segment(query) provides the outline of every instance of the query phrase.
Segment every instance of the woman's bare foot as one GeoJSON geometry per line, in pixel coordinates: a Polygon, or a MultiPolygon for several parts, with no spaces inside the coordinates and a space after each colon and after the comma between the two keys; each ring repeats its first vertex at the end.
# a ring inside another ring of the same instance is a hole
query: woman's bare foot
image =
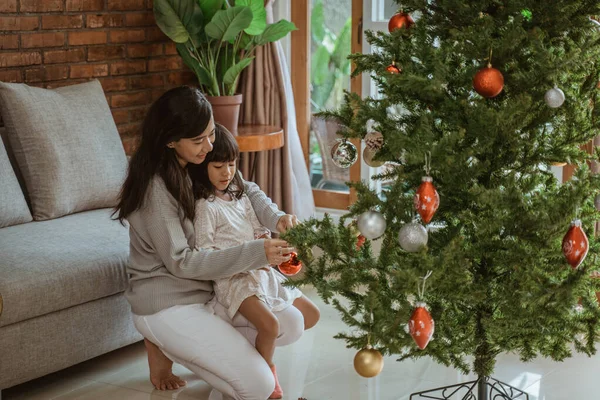
{"type": "Polygon", "coordinates": [[[163,391],[166,390],[174,390],[186,385],[186,382],[172,373],[172,366],[173,362],[165,356],[161,350],[154,344],[145,338],[144,341],[148,354],[148,359],[150,371],[150,379],[155,389],[163,391]]]}

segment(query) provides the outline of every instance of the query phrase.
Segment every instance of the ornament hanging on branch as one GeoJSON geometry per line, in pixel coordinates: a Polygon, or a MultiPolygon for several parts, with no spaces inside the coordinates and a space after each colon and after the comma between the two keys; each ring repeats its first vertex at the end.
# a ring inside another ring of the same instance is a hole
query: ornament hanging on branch
{"type": "Polygon", "coordinates": [[[361,234],[368,239],[372,240],[377,238],[384,234],[386,229],[387,225],[386,221],[382,214],[376,211],[366,211],[359,216],[357,220],[357,226],[361,234]]]}
{"type": "Polygon", "coordinates": [[[372,348],[369,343],[366,347],[357,352],[354,358],[353,364],[356,371],[360,376],[367,378],[375,377],[382,371],[384,364],[383,355],[377,350],[372,348]]]}
{"type": "Polygon", "coordinates": [[[395,61],[392,61],[392,64],[387,67],[386,70],[388,73],[393,74],[397,74],[401,73],[402,70],[398,67],[396,66],[395,61]]]}
{"type": "Polygon", "coordinates": [[[278,266],[279,271],[284,275],[288,276],[292,276],[297,274],[302,268],[302,263],[298,258],[296,253],[292,251],[290,260],[284,262],[278,266]]]}
{"type": "Polygon", "coordinates": [[[547,105],[551,108],[557,108],[562,106],[565,101],[565,95],[563,91],[559,88],[555,86],[555,87],[549,90],[545,94],[544,99],[547,105]]]}
{"type": "Polygon", "coordinates": [[[345,139],[338,139],[336,143],[332,146],[331,153],[332,160],[334,164],[340,168],[346,169],[352,166],[356,161],[358,157],[358,152],[355,145],[345,139]]]}
{"type": "Polygon", "coordinates": [[[439,207],[440,200],[438,192],[432,182],[433,180],[430,174],[431,153],[429,152],[429,156],[426,155],[424,168],[426,176],[422,177],[422,182],[415,194],[414,199],[414,204],[415,208],[421,217],[424,223],[428,224],[439,207]]]}
{"type": "Polygon", "coordinates": [[[415,222],[413,222],[404,225],[400,230],[399,234],[398,241],[402,249],[408,252],[418,252],[427,245],[428,239],[428,234],[426,229],[422,225],[415,222]]]}
{"type": "Polygon", "coordinates": [[[368,147],[365,147],[363,151],[363,159],[366,164],[371,167],[376,168],[381,166],[385,164],[385,162],[383,161],[378,160],[374,160],[375,154],[376,156],[377,151],[372,149],[368,147]]]}
{"type": "Polygon", "coordinates": [[[376,151],[381,149],[384,143],[384,139],[382,133],[375,131],[371,132],[369,132],[364,136],[365,145],[372,150],[376,151]]]}
{"type": "Polygon", "coordinates": [[[504,78],[501,72],[497,69],[492,67],[491,60],[492,52],[490,49],[490,56],[487,67],[482,69],[477,72],[473,79],[473,86],[476,92],[482,96],[488,98],[494,98],[502,92],[504,84],[504,78]]]}
{"type": "MultiPolygon", "coordinates": [[[[421,301],[416,304],[417,305],[410,318],[408,326],[410,334],[417,345],[421,350],[425,349],[433,336],[435,325],[434,321],[427,309],[427,304],[421,301]]],[[[419,299],[423,299],[424,297],[426,282],[433,272],[429,271],[425,276],[421,278],[423,280],[422,284],[418,286],[418,295],[419,299]]]]}
{"type": "Polygon", "coordinates": [[[577,268],[582,263],[586,256],[589,248],[589,243],[586,235],[581,226],[581,220],[576,219],[571,222],[571,225],[562,242],[562,249],[567,261],[573,268],[577,268]]]}
{"type": "Polygon", "coordinates": [[[388,24],[388,30],[390,33],[396,30],[405,28],[407,29],[412,27],[415,23],[409,14],[401,11],[391,17],[388,24]]]}

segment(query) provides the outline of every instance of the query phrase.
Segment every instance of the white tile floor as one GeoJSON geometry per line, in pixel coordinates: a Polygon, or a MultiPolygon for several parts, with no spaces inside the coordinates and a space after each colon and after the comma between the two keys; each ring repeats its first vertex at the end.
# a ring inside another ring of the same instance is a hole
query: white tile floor
{"type": "MultiPolygon", "coordinates": [[[[280,381],[285,392],[285,399],[294,400],[303,397],[312,400],[408,400],[411,393],[470,379],[453,370],[424,359],[419,361],[398,363],[393,357],[386,358],[384,370],[378,377],[371,379],[360,378],[353,370],[352,363],[355,350],[346,349],[343,342],[331,338],[334,334],[345,329],[335,310],[321,302],[315,294],[308,292],[309,296],[319,305],[322,311],[322,321],[296,344],[277,350],[276,358],[280,381]]],[[[163,392],[154,390],[148,380],[148,370],[143,344],[138,343],[48,376],[2,391],[2,400],[45,400],[49,399],[66,400],[158,400],[163,399],[208,400],[209,387],[180,365],[174,370],[188,381],[188,386],[177,391],[163,392]]],[[[578,355],[562,363],[542,359],[524,365],[515,355],[500,356],[495,373],[495,377],[527,392],[530,400],[600,400],[600,388],[595,386],[600,370],[600,356],[590,357],[578,355]]]]}

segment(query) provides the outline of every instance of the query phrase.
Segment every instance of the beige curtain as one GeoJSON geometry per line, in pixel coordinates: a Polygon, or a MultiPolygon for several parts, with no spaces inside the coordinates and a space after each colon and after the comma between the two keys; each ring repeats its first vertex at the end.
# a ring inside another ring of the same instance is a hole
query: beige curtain
{"type": "MultiPolygon", "coordinates": [[[[280,43],[272,43],[256,50],[254,62],[245,71],[240,82],[240,92],[244,95],[240,118],[240,124],[251,124],[272,125],[284,128],[285,145],[282,149],[261,152],[253,155],[245,153],[241,165],[243,176],[249,177],[254,157],[259,157],[254,180],[269,197],[285,212],[295,214],[302,220],[314,215],[315,209],[310,180],[299,139],[296,123],[291,84],[282,48],[280,43]]],[[[273,0],[266,0],[267,23],[273,23],[273,0]]]]}

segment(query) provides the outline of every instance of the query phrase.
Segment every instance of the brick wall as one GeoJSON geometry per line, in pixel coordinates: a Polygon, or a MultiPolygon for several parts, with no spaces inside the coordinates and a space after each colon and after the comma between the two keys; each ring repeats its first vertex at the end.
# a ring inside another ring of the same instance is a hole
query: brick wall
{"type": "Polygon", "coordinates": [[[184,66],[173,44],[155,25],[152,9],[152,0],[0,0],[0,81],[11,82],[23,82],[35,86],[53,88],[98,79],[102,84],[127,153],[131,152],[136,143],[142,119],[150,103],[171,87],[195,82],[195,78],[184,66]]]}

